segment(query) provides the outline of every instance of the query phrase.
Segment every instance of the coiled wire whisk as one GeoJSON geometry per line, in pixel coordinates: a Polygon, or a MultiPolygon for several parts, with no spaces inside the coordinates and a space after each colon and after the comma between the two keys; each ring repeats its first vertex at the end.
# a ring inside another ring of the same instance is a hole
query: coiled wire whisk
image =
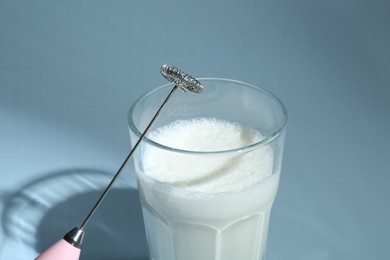
{"type": "Polygon", "coordinates": [[[203,91],[203,87],[200,82],[193,77],[183,72],[176,67],[172,65],[162,65],[161,69],[160,70],[161,74],[169,81],[173,83],[184,91],[190,91],[195,93],[199,93],[203,91]]]}

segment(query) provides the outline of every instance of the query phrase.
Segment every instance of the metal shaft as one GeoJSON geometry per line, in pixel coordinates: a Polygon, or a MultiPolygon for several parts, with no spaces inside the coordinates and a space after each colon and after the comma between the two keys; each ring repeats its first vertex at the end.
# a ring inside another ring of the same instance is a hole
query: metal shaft
{"type": "Polygon", "coordinates": [[[143,139],[150,129],[156,119],[165,105],[171,97],[176,90],[178,89],[178,85],[174,85],[174,86],[152,119],[134,146],[114,176],[111,181],[108,185],[87,216],[79,228],[81,230],[83,230],[85,226],[89,221],[102,202],[103,201],[115,182],[120,175],[125,166],[131,158],[133,154],[143,139]]]}

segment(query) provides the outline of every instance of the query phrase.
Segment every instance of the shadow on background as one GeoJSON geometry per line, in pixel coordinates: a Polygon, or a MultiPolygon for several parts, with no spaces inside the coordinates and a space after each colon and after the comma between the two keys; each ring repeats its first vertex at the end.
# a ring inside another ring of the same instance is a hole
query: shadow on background
{"type": "MultiPolygon", "coordinates": [[[[76,169],[58,172],[37,180],[23,187],[17,193],[7,197],[2,217],[2,222],[6,238],[20,241],[27,247],[31,247],[37,252],[41,252],[63,237],[72,228],[80,225],[105,188],[112,176],[103,172],[86,169],[76,169]]],[[[105,259],[120,260],[124,259],[131,260],[145,260],[149,259],[141,207],[137,190],[132,187],[125,181],[119,179],[94,215],[85,229],[85,238],[80,260],[101,260],[105,259]]]]}

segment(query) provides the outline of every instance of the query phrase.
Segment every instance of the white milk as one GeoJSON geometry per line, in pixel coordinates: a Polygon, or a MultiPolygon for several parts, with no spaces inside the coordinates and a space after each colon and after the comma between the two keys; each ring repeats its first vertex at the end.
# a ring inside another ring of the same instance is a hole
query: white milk
{"type": "MultiPolygon", "coordinates": [[[[274,172],[273,149],[268,146],[250,150],[219,153],[187,153],[158,148],[144,143],[136,159],[136,166],[147,235],[152,259],[157,260],[258,260],[263,259],[268,230],[269,217],[272,204],[276,194],[279,180],[279,172],[274,172]]],[[[163,145],[182,150],[202,152],[238,149],[256,143],[264,138],[260,133],[237,124],[219,120],[202,118],[185,121],[177,121],[149,134],[149,138],[163,145]]]]}

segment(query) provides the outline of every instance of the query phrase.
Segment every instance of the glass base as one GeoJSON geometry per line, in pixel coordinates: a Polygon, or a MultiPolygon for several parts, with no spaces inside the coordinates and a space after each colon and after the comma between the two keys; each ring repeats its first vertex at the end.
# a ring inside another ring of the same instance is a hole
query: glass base
{"type": "Polygon", "coordinates": [[[235,260],[239,259],[252,260],[264,260],[267,237],[270,212],[271,208],[253,215],[243,217],[239,219],[233,220],[222,228],[217,228],[218,223],[191,223],[180,221],[169,221],[164,218],[154,210],[144,204],[143,209],[146,230],[150,253],[150,260],[235,260]]]}

